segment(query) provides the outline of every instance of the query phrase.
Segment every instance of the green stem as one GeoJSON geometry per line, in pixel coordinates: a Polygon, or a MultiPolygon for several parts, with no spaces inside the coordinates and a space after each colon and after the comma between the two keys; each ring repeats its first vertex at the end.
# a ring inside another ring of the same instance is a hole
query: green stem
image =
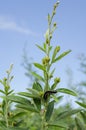
{"type": "MultiPolygon", "coordinates": [[[[45,86],[46,90],[45,88],[46,91],[49,90],[49,71],[50,67],[49,63],[47,63],[46,72],[45,76],[46,74],[45,79],[45,86]]],[[[51,27],[51,23],[48,23],[49,33],[49,43],[47,44],[47,48],[46,53],[47,57],[51,58],[50,57],[50,39],[51,27]]]]}
{"type": "Polygon", "coordinates": [[[47,103],[44,104],[44,109],[42,115],[41,114],[42,119],[41,130],[47,130],[46,123],[47,123],[45,117],[47,107],[47,103]]]}
{"type": "Polygon", "coordinates": [[[6,104],[5,115],[6,124],[7,128],[9,126],[8,121],[8,106],[7,95],[6,98],[6,102],[5,100],[6,104]]]}

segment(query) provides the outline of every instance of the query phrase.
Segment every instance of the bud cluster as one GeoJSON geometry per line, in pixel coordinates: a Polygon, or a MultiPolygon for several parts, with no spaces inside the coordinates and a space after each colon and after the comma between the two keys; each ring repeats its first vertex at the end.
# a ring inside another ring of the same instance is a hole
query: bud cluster
{"type": "Polygon", "coordinates": [[[47,56],[42,59],[42,64],[46,66],[49,62],[50,60],[51,59],[47,56]]]}

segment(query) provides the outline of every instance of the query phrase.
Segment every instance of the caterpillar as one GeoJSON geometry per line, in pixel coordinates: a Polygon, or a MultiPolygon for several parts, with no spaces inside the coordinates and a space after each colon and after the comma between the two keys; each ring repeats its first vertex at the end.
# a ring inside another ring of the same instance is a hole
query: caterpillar
{"type": "Polygon", "coordinates": [[[50,90],[45,92],[43,97],[45,101],[46,100],[47,100],[48,97],[52,94],[54,94],[58,92],[55,90],[50,90]]]}

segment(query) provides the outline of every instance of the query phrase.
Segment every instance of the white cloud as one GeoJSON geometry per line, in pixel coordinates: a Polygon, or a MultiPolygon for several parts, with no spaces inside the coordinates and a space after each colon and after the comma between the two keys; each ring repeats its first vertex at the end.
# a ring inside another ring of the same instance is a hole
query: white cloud
{"type": "Polygon", "coordinates": [[[25,28],[22,26],[21,26],[14,21],[13,21],[7,17],[3,16],[0,16],[0,30],[8,30],[12,31],[10,30],[15,31],[21,33],[23,33],[27,35],[37,35],[35,33],[30,30],[25,28]]]}

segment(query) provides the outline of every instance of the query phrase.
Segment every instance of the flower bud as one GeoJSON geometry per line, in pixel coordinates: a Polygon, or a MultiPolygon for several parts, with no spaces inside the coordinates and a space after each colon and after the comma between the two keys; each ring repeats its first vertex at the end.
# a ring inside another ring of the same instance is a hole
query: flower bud
{"type": "Polygon", "coordinates": [[[60,46],[57,46],[56,49],[57,52],[61,51],[60,50],[60,46]]]}
{"type": "Polygon", "coordinates": [[[59,83],[60,81],[60,77],[59,79],[58,77],[54,79],[55,84],[56,83],[59,83]]]}
{"type": "Polygon", "coordinates": [[[56,25],[56,21],[53,25],[55,28],[57,24],[56,25]]]}
{"type": "Polygon", "coordinates": [[[53,17],[56,13],[56,12],[54,9],[53,13],[53,17]]]}
{"type": "Polygon", "coordinates": [[[54,4],[54,9],[56,9],[59,4],[59,2],[58,0],[56,4],[54,4]]]}
{"type": "Polygon", "coordinates": [[[49,63],[50,59],[47,55],[46,58],[45,56],[42,60],[43,65],[47,65],[49,63]]]}

